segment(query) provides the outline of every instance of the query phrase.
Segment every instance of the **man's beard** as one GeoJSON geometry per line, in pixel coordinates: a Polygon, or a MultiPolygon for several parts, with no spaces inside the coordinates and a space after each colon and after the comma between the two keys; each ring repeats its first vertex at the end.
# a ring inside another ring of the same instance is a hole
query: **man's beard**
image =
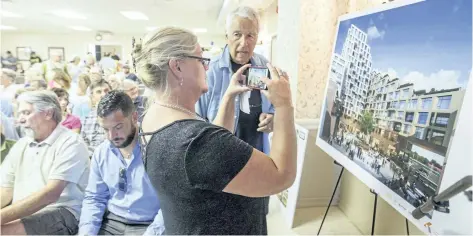
{"type": "MultiPolygon", "coordinates": [[[[120,145],[117,145],[113,144],[118,148],[124,148],[130,145],[134,139],[136,134],[136,127],[133,126],[132,131],[120,145]]],[[[120,141],[118,140],[113,140],[116,141],[120,141]]]]}
{"type": "Polygon", "coordinates": [[[35,133],[33,129],[27,127],[23,127],[23,131],[25,136],[33,139],[35,138],[35,133]]]}

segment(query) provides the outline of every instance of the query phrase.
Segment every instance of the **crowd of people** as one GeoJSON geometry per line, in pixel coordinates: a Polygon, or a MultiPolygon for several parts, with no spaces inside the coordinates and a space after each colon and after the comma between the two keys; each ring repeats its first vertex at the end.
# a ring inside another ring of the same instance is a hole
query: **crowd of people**
{"type": "Polygon", "coordinates": [[[266,216],[268,212],[269,196],[280,192],[292,185],[296,175],[296,139],[293,108],[288,75],[283,71],[269,64],[266,58],[253,52],[257,42],[260,25],[257,13],[249,7],[239,7],[228,15],[226,27],[227,45],[221,54],[212,59],[204,58],[196,36],[190,31],[175,27],[164,27],[147,35],[141,43],[134,46],[133,52],[137,73],[133,75],[128,64],[114,66],[111,62],[117,60],[108,53],[98,64],[92,55],[87,55],[84,61],[75,56],[70,64],[64,64],[58,54],[45,61],[35,55],[34,64],[24,72],[24,83],[17,83],[16,78],[19,72],[13,68],[13,59],[2,59],[1,82],[1,144],[2,150],[0,190],[1,206],[0,235],[49,235],[76,234],[83,235],[240,234],[267,235],[266,216]],[[246,88],[244,72],[250,65],[269,67],[271,79],[263,79],[268,91],[246,88]],[[141,82],[153,95],[152,99],[142,95],[139,88],[141,82]],[[270,132],[274,132],[270,151],[268,136],[270,132]]]}

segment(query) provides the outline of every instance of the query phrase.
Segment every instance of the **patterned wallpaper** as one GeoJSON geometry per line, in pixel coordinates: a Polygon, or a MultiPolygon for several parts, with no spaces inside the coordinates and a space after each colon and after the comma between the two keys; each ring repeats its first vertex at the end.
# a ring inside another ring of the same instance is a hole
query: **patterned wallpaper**
{"type": "Polygon", "coordinates": [[[300,28],[301,27],[299,18],[300,14],[300,5],[302,0],[279,0],[278,13],[278,27],[276,45],[276,57],[273,64],[280,67],[287,72],[290,77],[291,87],[294,106],[296,104],[297,88],[299,60],[300,28]]]}
{"type": "Polygon", "coordinates": [[[287,71],[291,78],[291,84],[293,92],[293,99],[296,106],[296,119],[316,119],[320,117],[321,108],[323,104],[324,95],[335,37],[338,17],[349,12],[355,12],[380,4],[388,0],[279,0],[278,35],[278,57],[275,64],[281,65],[287,71]]]}
{"type": "Polygon", "coordinates": [[[328,73],[336,24],[338,16],[347,12],[348,8],[348,0],[328,1],[303,0],[301,6],[301,17],[300,21],[301,27],[301,36],[299,48],[299,60],[297,92],[296,114],[296,118],[308,118],[315,119],[320,117],[321,105],[322,107],[326,84],[326,80],[328,73]]]}

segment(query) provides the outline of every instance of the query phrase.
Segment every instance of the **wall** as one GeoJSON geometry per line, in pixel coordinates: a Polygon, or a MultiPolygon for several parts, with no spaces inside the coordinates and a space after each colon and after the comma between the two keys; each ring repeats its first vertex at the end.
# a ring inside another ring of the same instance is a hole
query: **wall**
{"type": "Polygon", "coordinates": [[[278,15],[276,12],[278,4],[278,1],[274,1],[269,7],[262,12],[260,14],[261,19],[261,23],[260,29],[261,27],[260,37],[264,37],[265,41],[266,40],[270,39],[271,36],[277,33],[278,27],[278,15]]]}
{"type": "MultiPolygon", "coordinates": [[[[340,168],[333,164],[333,159],[314,144],[316,141],[318,130],[318,120],[317,123],[317,128],[311,128],[309,130],[303,168],[302,169],[299,191],[297,202],[297,208],[301,208],[325,206],[327,205],[332,195],[335,178],[331,181],[313,181],[316,180],[331,179],[327,177],[337,176],[340,168]]],[[[311,127],[304,124],[310,122],[312,120],[296,120],[296,123],[305,127],[311,127]]],[[[337,193],[332,203],[334,206],[338,201],[338,195],[337,193]]]]}
{"type": "MultiPolygon", "coordinates": [[[[88,44],[123,45],[123,51],[120,55],[128,55],[130,54],[132,39],[133,36],[138,39],[143,36],[137,35],[121,35],[105,36],[101,42],[95,40],[95,34],[91,33],[63,34],[36,34],[24,33],[2,32],[1,39],[1,50],[4,51],[9,50],[16,54],[16,47],[30,47],[44,59],[48,59],[48,47],[64,47],[65,51],[65,59],[70,60],[73,55],[84,56],[88,51],[88,44]]],[[[209,46],[211,41],[214,41],[217,46],[225,46],[224,35],[212,36],[202,34],[204,35],[198,35],[201,45],[205,46],[209,46]]]]}
{"type": "MultiPolygon", "coordinates": [[[[340,15],[362,10],[382,3],[382,0],[297,0],[291,1],[279,0],[277,61],[288,73],[291,78],[291,88],[293,92],[293,101],[296,106],[296,118],[303,119],[315,119],[320,118],[321,107],[323,103],[326,84],[337,25],[337,20],[340,15]]],[[[374,198],[367,187],[355,177],[346,171],[342,180],[339,207],[363,234],[370,234],[372,218],[374,198]]],[[[379,197],[378,201],[375,234],[406,234],[405,218],[379,197]]],[[[410,234],[424,234],[410,223],[410,234]]]]}

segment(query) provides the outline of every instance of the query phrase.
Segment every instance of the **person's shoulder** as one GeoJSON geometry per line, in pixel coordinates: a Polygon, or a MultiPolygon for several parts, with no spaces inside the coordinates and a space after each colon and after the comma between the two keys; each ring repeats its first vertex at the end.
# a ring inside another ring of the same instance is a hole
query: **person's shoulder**
{"type": "Polygon", "coordinates": [[[229,132],[228,130],[220,126],[215,125],[211,123],[202,121],[194,121],[196,122],[192,122],[187,125],[186,125],[188,130],[187,130],[190,135],[190,138],[194,139],[197,138],[209,138],[209,135],[212,135],[220,133],[224,133],[229,132]]]}
{"type": "Polygon", "coordinates": [[[96,109],[97,109],[96,107],[92,107],[88,114],[84,117],[84,121],[87,122],[91,122],[95,123],[97,118],[97,114],[96,109]]]}
{"type": "Polygon", "coordinates": [[[255,63],[255,64],[263,66],[267,66],[265,65],[270,61],[263,56],[263,55],[256,53],[253,54],[253,59],[255,63]]]}
{"type": "Polygon", "coordinates": [[[80,118],[77,116],[70,114],[69,115],[69,119],[74,122],[80,122],[80,118]]]}
{"type": "Polygon", "coordinates": [[[24,137],[22,138],[21,138],[17,141],[14,143],[13,148],[23,148],[30,144],[32,141],[32,139],[28,137],[24,137]]]}
{"type": "Polygon", "coordinates": [[[110,141],[108,140],[104,140],[103,142],[96,147],[92,156],[92,159],[94,159],[99,163],[103,162],[104,159],[107,158],[108,154],[112,151],[112,147],[110,141]]]}
{"type": "Polygon", "coordinates": [[[184,120],[178,121],[173,124],[175,124],[174,129],[179,130],[178,136],[180,134],[185,135],[190,138],[194,138],[203,132],[205,132],[209,130],[212,130],[225,129],[208,122],[199,120],[194,120],[188,119],[190,120],[184,120]]]}
{"type": "Polygon", "coordinates": [[[87,151],[87,147],[82,138],[79,134],[61,125],[57,128],[60,130],[60,133],[56,139],[54,143],[58,145],[62,148],[66,148],[73,147],[79,149],[79,151],[83,151],[83,150],[87,151]]]}
{"type": "Polygon", "coordinates": [[[224,59],[224,52],[222,52],[212,57],[209,65],[209,70],[211,70],[211,69],[215,70],[220,68],[220,65],[224,59]]]}

